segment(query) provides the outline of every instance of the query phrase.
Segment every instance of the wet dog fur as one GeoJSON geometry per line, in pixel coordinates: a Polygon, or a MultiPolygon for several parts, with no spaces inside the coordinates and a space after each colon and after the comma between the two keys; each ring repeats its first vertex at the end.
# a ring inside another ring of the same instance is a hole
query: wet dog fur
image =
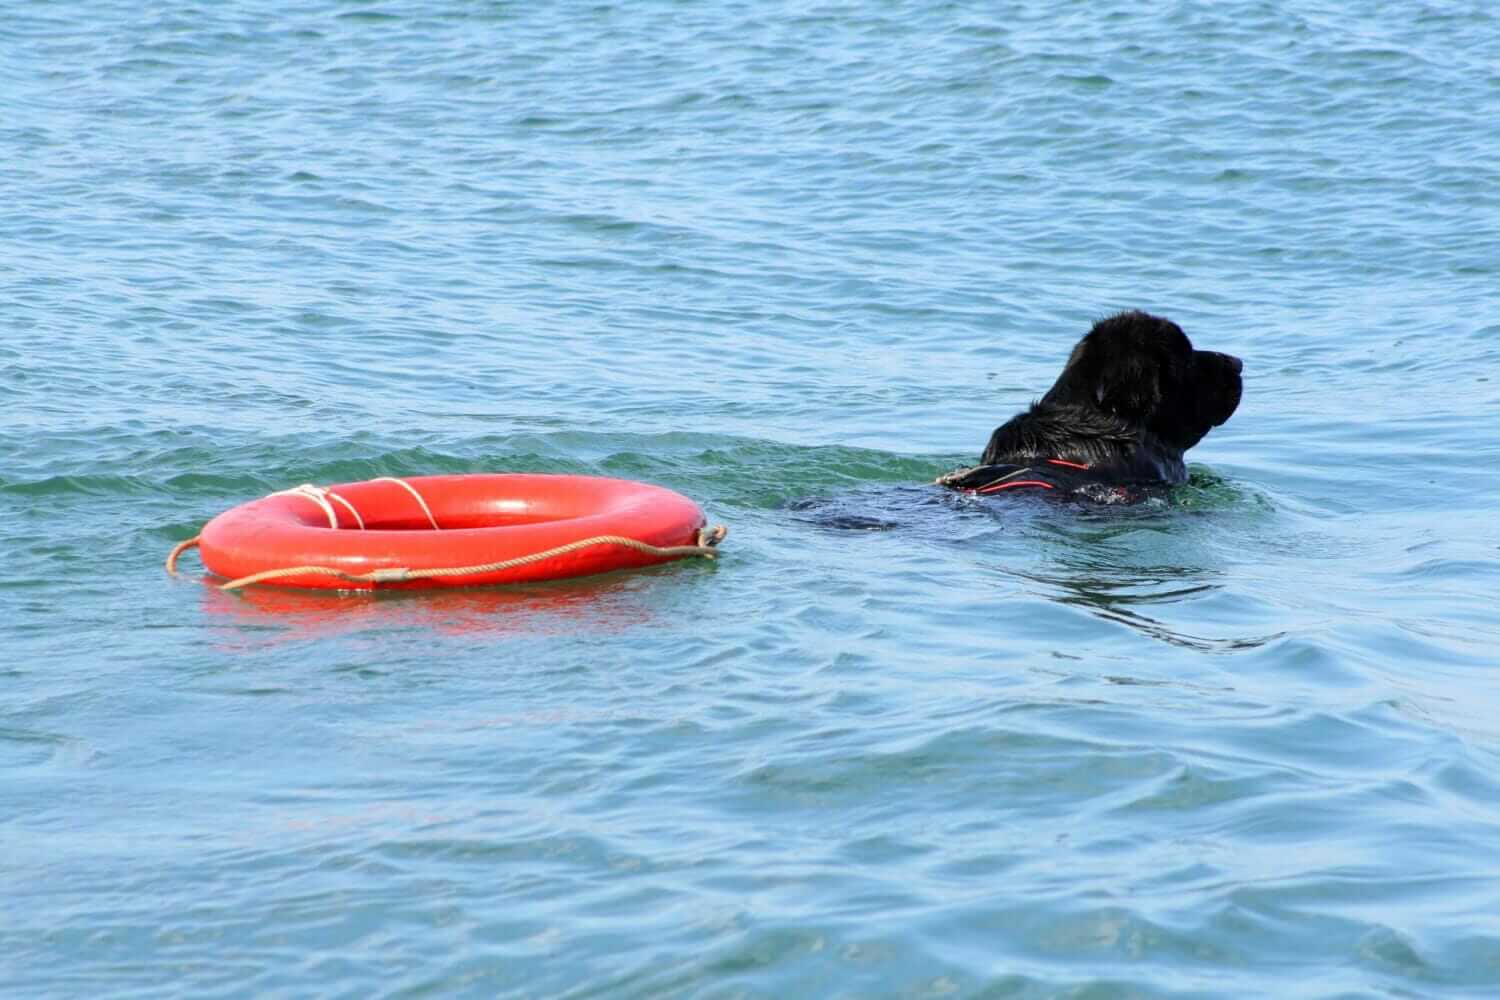
{"type": "MultiPolygon", "coordinates": [[[[1234,413],[1242,396],[1242,360],[1231,355],[1195,349],[1186,334],[1173,321],[1140,311],[1126,311],[1099,321],[1076,345],[1056,382],[1039,401],[995,429],[981,457],[981,466],[1028,466],[1049,461],[1086,466],[1090,480],[1102,483],[1178,484],[1187,481],[1184,454],[1234,413]]],[[[976,470],[962,469],[938,479],[943,484],[963,488],[976,470]]]]}

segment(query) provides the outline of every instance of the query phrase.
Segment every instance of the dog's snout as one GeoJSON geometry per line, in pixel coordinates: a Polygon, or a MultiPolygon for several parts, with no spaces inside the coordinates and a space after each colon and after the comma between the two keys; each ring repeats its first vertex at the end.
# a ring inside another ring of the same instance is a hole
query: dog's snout
{"type": "Polygon", "coordinates": [[[1236,375],[1242,374],[1243,364],[1241,358],[1224,352],[1204,351],[1194,351],[1194,361],[1199,364],[1205,366],[1207,370],[1223,373],[1226,369],[1236,375]]]}

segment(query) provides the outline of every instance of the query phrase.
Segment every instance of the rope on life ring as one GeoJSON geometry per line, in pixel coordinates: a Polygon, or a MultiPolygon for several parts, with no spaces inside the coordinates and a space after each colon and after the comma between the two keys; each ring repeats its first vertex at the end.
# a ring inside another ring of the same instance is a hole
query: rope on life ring
{"type": "Polygon", "coordinates": [[[168,574],[173,576],[177,575],[176,566],[177,561],[181,554],[190,549],[198,547],[200,536],[196,535],[175,545],[168,555],[166,560],[165,567],[168,574]]]}
{"type": "MultiPolygon", "coordinates": [[[[624,536],[606,535],[591,537],[539,552],[502,561],[472,566],[411,570],[404,568],[385,568],[355,575],[333,567],[307,566],[273,569],[232,580],[219,586],[220,590],[231,591],[255,584],[292,576],[331,576],[358,583],[384,583],[498,572],[537,562],[597,545],[616,545],[661,558],[692,556],[714,559],[718,557],[717,547],[728,534],[727,525],[701,529],[695,545],[660,547],[624,536]]],[[[176,576],[176,563],[182,553],[199,545],[199,535],[175,545],[166,559],[166,572],[176,576]]]]}

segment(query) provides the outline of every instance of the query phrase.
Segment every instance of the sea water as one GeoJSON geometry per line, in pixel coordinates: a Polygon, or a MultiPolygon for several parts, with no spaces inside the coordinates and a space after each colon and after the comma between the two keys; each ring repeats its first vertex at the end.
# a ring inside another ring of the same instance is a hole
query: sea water
{"type": "Polygon", "coordinates": [[[940,997],[1492,997],[1500,991],[1500,23],[1486,3],[1093,3],[387,2],[11,3],[0,4],[0,985],[5,996],[940,997]],[[721,559],[550,585],[377,598],[214,590],[189,554],[177,579],[162,572],[166,551],[225,508],[295,484],[507,469],[628,476],[683,491],[731,529],[721,559]],[[1192,481],[1165,499],[1125,509],[950,496],[925,484],[978,454],[993,427],[1044,391],[1091,320],[1133,306],[1170,316],[1202,346],[1245,358],[1244,404],[1191,454],[1192,481]]]}

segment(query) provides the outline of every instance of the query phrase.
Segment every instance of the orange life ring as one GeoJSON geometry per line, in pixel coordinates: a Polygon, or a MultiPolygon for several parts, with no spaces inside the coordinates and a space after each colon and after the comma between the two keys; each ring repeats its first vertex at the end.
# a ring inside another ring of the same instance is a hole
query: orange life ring
{"type": "Polygon", "coordinates": [[[292,575],[274,579],[275,585],[327,589],[373,589],[377,581],[352,581],[348,578],[386,570],[392,575],[378,582],[382,589],[519,583],[581,576],[660,563],[689,553],[657,555],[606,541],[504,570],[406,580],[401,571],[429,571],[496,563],[532,555],[600,536],[620,536],[660,548],[695,545],[706,518],[694,501],[661,486],[604,477],[538,474],[472,474],[384,479],[286,491],[243,504],[213,518],[203,529],[198,543],[203,564],[212,573],[232,580],[277,569],[316,566],[339,571],[342,575],[292,575]]]}

